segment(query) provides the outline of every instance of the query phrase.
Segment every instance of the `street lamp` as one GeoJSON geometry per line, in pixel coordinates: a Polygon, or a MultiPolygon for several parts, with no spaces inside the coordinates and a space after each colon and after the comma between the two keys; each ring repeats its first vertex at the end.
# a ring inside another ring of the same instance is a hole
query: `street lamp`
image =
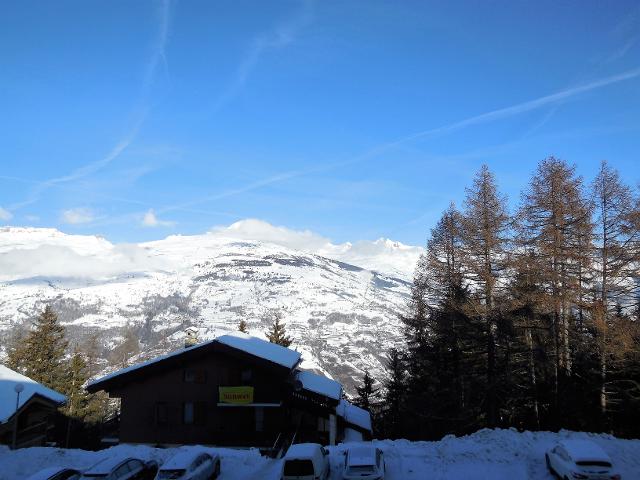
{"type": "Polygon", "coordinates": [[[16,445],[18,425],[18,416],[19,402],[20,394],[24,389],[24,385],[18,382],[14,387],[14,391],[15,391],[17,396],[16,399],[16,405],[14,417],[14,424],[12,444],[12,449],[16,450],[16,445]]]}

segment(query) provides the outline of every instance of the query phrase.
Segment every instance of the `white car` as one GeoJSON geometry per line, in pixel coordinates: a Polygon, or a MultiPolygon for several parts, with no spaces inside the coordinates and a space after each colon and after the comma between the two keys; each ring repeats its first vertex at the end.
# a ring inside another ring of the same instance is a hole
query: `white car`
{"type": "Polygon", "coordinates": [[[281,480],[328,480],[330,468],[329,469],[328,451],[318,443],[305,443],[303,444],[295,444],[290,447],[284,458],[281,480]]]}
{"type": "Polygon", "coordinates": [[[564,440],[545,453],[547,467],[551,472],[563,480],[621,480],[621,475],[613,471],[613,465],[610,458],[599,446],[592,442],[584,440],[564,440]]]}
{"type": "Polygon", "coordinates": [[[91,467],[83,473],[81,480],[97,480],[140,480],[153,479],[157,471],[157,464],[153,461],[148,462],[135,458],[125,458],[124,457],[108,457],[99,462],[91,467]]]}
{"type": "Polygon", "coordinates": [[[349,447],[345,453],[344,471],[342,476],[343,480],[383,480],[385,475],[385,465],[383,453],[381,450],[373,446],[361,445],[349,447]]]}
{"type": "Polygon", "coordinates": [[[40,471],[27,478],[27,480],[79,480],[82,474],[80,471],[74,469],[61,467],[52,467],[40,471]]]}
{"type": "Polygon", "coordinates": [[[220,473],[220,459],[218,455],[214,453],[210,453],[199,450],[188,449],[178,453],[162,464],[154,480],[211,480],[217,478],[220,473]]]}

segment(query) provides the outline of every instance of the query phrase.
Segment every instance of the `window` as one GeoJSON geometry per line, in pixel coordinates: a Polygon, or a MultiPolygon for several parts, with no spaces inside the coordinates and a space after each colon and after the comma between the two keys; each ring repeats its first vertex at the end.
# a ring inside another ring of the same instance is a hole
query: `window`
{"type": "Polygon", "coordinates": [[[256,407],[255,410],[255,424],[256,432],[262,432],[264,429],[264,408],[262,407],[256,407]]]}
{"type": "Polygon", "coordinates": [[[189,383],[193,383],[202,384],[206,383],[206,371],[201,369],[185,369],[184,372],[184,382],[189,383]]]}
{"type": "Polygon", "coordinates": [[[156,425],[161,426],[166,426],[168,423],[168,406],[166,402],[157,402],[156,405],[156,425]]]}
{"type": "Polygon", "coordinates": [[[246,369],[241,371],[241,383],[244,385],[249,384],[251,383],[253,378],[252,371],[251,369],[246,369]]]}
{"type": "Polygon", "coordinates": [[[194,407],[194,424],[202,426],[206,425],[207,417],[207,402],[195,402],[194,407]]]}
{"type": "Polygon", "coordinates": [[[130,473],[130,471],[129,467],[127,463],[124,463],[115,470],[112,476],[112,478],[117,479],[124,477],[130,473]]]}
{"type": "Polygon", "coordinates": [[[183,423],[189,425],[193,424],[194,422],[195,411],[194,404],[193,402],[187,402],[183,404],[183,423]]]}
{"type": "Polygon", "coordinates": [[[305,476],[314,475],[315,473],[312,461],[310,460],[286,460],[284,468],[284,476],[305,476]]]}

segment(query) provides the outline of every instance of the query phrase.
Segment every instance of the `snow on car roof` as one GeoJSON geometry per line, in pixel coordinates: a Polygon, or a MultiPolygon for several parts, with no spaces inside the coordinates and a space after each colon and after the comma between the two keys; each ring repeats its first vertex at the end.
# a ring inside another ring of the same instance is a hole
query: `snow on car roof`
{"type": "Polygon", "coordinates": [[[0,364],[0,424],[5,422],[16,412],[16,406],[17,394],[15,390],[15,385],[20,384],[24,387],[20,395],[18,408],[22,407],[32,396],[38,394],[51,400],[57,403],[62,403],[66,401],[66,397],[60,393],[42,385],[31,379],[0,364]]]}
{"type": "Polygon", "coordinates": [[[302,383],[304,389],[337,400],[341,399],[342,388],[341,384],[333,380],[326,377],[326,376],[317,374],[310,371],[301,370],[296,373],[296,379],[302,383]]]}
{"type": "Polygon", "coordinates": [[[188,468],[195,459],[200,455],[204,453],[208,454],[212,458],[216,455],[202,448],[203,449],[194,448],[191,448],[180,451],[168,460],[162,464],[161,469],[162,470],[184,469],[188,468]]]}
{"type": "MultiPolygon", "coordinates": [[[[109,456],[103,459],[85,471],[85,474],[89,473],[92,474],[108,474],[116,467],[122,462],[130,460],[134,460],[135,459],[130,457],[119,455],[112,455],[114,456],[109,456]]],[[[137,459],[141,461],[143,460],[137,459]]]]}
{"type": "Polygon", "coordinates": [[[600,446],[591,441],[585,440],[562,440],[560,443],[575,462],[596,461],[605,461],[611,463],[611,459],[600,446]]]}
{"type": "Polygon", "coordinates": [[[293,369],[300,361],[302,355],[294,350],[267,341],[259,338],[250,336],[241,332],[234,332],[217,337],[216,341],[258,357],[288,368],[293,369]]]}
{"type": "Polygon", "coordinates": [[[342,399],[335,412],[340,416],[345,419],[346,422],[360,427],[369,431],[372,431],[371,421],[371,417],[369,412],[352,404],[346,400],[342,399]]]}
{"type": "Polygon", "coordinates": [[[348,448],[348,455],[347,459],[348,465],[352,466],[361,465],[376,465],[376,451],[375,447],[371,446],[358,446],[348,448]]]}
{"type": "Polygon", "coordinates": [[[313,458],[316,454],[318,449],[321,448],[321,445],[316,443],[303,443],[301,444],[297,444],[291,445],[286,454],[284,458],[287,459],[304,459],[313,458]]]}

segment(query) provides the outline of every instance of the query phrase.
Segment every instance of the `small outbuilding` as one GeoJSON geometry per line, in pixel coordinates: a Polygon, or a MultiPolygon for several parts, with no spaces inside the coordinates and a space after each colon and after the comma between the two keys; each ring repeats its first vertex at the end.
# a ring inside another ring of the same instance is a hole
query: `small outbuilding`
{"type": "Polygon", "coordinates": [[[4,365],[0,365],[0,443],[16,447],[43,446],[50,438],[54,428],[57,409],[66,401],[66,397],[58,392],[46,387],[23,375],[10,369],[4,365]]]}
{"type": "MultiPolygon", "coordinates": [[[[299,352],[240,332],[234,332],[113,373],[88,384],[89,393],[104,390],[113,398],[121,398],[119,442],[158,445],[200,444],[228,446],[253,446],[277,451],[292,442],[314,442],[331,445],[344,439],[345,431],[353,423],[343,416],[339,422],[338,417],[346,405],[341,384],[324,376],[300,368],[301,356],[299,352]]],[[[368,431],[364,420],[357,428],[370,437],[370,418],[368,431]]]]}

